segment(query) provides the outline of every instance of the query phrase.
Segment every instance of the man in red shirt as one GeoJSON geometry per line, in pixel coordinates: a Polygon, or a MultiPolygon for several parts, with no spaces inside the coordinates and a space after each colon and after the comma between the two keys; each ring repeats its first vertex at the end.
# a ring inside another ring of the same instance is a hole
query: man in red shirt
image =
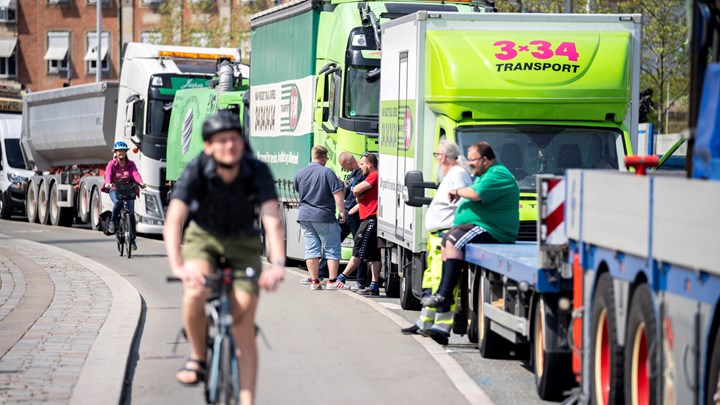
{"type": "Polygon", "coordinates": [[[345,286],[347,276],[352,274],[362,261],[367,261],[371,263],[372,279],[370,286],[358,289],[357,294],[379,296],[380,252],[377,242],[377,219],[378,197],[378,159],[376,155],[366,151],[359,160],[359,165],[365,177],[364,181],[357,184],[352,190],[357,199],[359,207],[359,214],[361,222],[357,235],[353,235],[354,242],[353,255],[342,274],[337,277],[345,286]]]}

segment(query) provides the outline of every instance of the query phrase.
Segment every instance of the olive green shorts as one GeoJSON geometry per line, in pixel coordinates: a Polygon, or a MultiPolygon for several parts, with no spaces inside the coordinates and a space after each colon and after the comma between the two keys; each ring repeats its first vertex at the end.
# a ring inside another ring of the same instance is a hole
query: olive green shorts
{"type": "MultiPolygon", "coordinates": [[[[224,256],[231,268],[235,269],[235,275],[245,275],[248,267],[255,269],[255,275],[259,276],[262,271],[261,255],[262,251],[262,245],[259,236],[216,237],[199,227],[195,222],[191,222],[186,229],[182,249],[183,261],[198,260],[204,260],[210,263],[213,268],[217,270],[219,257],[224,256]]],[[[257,282],[242,279],[233,281],[233,289],[246,291],[257,296],[259,292],[257,282]]]]}

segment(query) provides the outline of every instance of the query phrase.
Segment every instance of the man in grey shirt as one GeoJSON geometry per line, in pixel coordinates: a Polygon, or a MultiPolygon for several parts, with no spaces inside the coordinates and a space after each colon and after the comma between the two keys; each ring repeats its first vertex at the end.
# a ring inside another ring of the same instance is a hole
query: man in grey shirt
{"type": "Polygon", "coordinates": [[[305,258],[311,281],[310,286],[312,291],[322,289],[318,276],[319,262],[324,253],[327,260],[330,278],[325,289],[332,290],[337,289],[337,277],[341,255],[340,228],[335,217],[336,208],[340,215],[340,223],[344,223],[347,214],[343,197],[343,185],[333,171],[324,166],[328,160],[327,149],[321,146],[314,146],[311,152],[313,161],[297,172],[294,179],[294,186],[299,195],[299,206],[298,219],[305,242],[305,258]]]}

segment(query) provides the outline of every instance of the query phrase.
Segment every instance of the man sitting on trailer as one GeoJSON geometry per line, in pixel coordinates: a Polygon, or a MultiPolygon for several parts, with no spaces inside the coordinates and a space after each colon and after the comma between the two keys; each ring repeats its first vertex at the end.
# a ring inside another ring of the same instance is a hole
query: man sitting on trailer
{"type": "Polygon", "coordinates": [[[508,169],[498,161],[492,147],[486,142],[477,142],[469,147],[467,157],[475,178],[470,186],[449,190],[448,197],[451,202],[463,197],[456,211],[454,221],[454,227],[445,234],[442,241],[442,278],[435,294],[422,298],[421,303],[425,306],[438,310],[448,308],[453,302],[452,292],[457,286],[464,267],[464,248],[469,243],[515,243],[519,227],[519,188],[515,179],[508,169]]]}
{"type": "MultiPolygon", "coordinates": [[[[453,141],[441,140],[433,154],[436,160],[437,168],[437,177],[440,182],[437,191],[428,208],[425,217],[425,230],[430,233],[428,240],[427,266],[423,274],[423,296],[429,296],[437,291],[442,275],[442,264],[440,252],[440,240],[445,231],[452,228],[455,212],[460,200],[450,201],[448,191],[469,186],[472,182],[467,168],[467,163],[460,154],[457,146],[453,141]]],[[[415,324],[407,328],[400,329],[403,334],[414,334],[418,333],[429,336],[439,343],[444,345],[448,344],[448,338],[453,325],[455,304],[440,308],[423,307],[415,324]]],[[[457,297],[457,289],[455,289],[452,296],[457,297]]]]}

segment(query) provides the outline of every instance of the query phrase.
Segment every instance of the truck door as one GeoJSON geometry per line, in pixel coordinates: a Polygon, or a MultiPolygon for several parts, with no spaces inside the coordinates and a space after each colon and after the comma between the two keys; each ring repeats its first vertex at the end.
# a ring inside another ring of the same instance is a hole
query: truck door
{"type": "Polygon", "coordinates": [[[407,156],[406,133],[411,130],[412,124],[409,119],[408,90],[408,51],[399,52],[398,92],[397,101],[397,126],[398,130],[396,136],[396,155],[397,155],[395,172],[396,176],[395,181],[396,187],[395,192],[396,202],[395,207],[396,211],[395,216],[395,237],[403,241],[407,222],[405,205],[402,194],[403,192],[405,174],[407,170],[407,156]]]}

